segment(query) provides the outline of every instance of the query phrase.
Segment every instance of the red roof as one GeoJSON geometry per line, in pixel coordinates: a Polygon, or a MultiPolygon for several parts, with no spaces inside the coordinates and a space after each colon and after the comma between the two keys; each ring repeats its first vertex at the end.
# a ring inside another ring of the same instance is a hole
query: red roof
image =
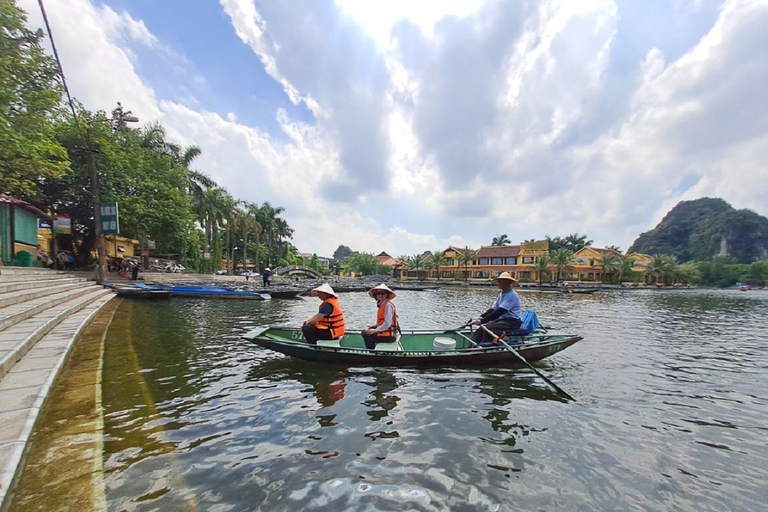
{"type": "Polygon", "coordinates": [[[520,253],[520,248],[519,244],[514,246],[482,246],[477,252],[477,258],[509,257],[517,257],[520,253]]]}

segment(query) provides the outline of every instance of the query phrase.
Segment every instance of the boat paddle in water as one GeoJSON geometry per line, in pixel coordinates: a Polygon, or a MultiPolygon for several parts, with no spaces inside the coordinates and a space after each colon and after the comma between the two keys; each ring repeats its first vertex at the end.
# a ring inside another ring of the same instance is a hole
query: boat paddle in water
{"type": "Polygon", "coordinates": [[[524,363],[529,368],[551,386],[552,388],[563,396],[571,400],[575,401],[575,399],[548,378],[533,366],[514,348],[505,341],[506,334],[498,335],[489,329],[484,325],[481,324],[480,327],[489,334],[494,337],[494,343],[500,343],[509,351],[515,355],[517,359],[524,363]]]}

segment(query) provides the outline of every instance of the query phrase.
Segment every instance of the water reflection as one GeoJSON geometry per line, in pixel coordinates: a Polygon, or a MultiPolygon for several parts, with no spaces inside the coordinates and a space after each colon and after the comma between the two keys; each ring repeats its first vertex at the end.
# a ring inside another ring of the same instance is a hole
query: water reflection
{"type": "MultiPolygon", "coordinates": [[[[256,324],[290,323],[315,311],[315,301],[276,301],[244,304],[206,301],[124,305],[110,330],[104,364],[105,452],[109,474],[106,483],[110,510],[507,510],[698,510],[763,510],[766,499],[764,467],[768,378],[766,298],[698,290],[672,292],[634,291],[577,297],[560,294],[525,294],[522,300],[550,326],[584,335],[585,340],[537,366],[578,400],[568,403],[526,367],[480,370],[441,369],[353,368],[305,363],[250,345],[238,336],[256,324]]],[[[454,290],[398,294],[398,305],[409,328],[434,328],[465,322],[468,311],[486,308],[493,290],[454,290]]],[[[370,298],[361,293],[342,296],[352,324],[369,322],[370,298]]]]}

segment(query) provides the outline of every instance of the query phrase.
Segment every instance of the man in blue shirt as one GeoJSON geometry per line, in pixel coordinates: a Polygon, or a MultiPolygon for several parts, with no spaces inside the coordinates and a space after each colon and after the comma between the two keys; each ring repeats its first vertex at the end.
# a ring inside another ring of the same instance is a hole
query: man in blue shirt
{"type": "MultiPolygon", "coordinates": [[[[483,325],[497,335],[520,328],[521,324],[521,305],[519,296],[512,288],[518,282],[507,272],[502,272],[493,282],[501,290],[492,307],[469,325],[483,325]]],[[[481,327],[473,335],[473,341],[478,344],[485,342],[492,342],[495,338],[481,327]]]]}

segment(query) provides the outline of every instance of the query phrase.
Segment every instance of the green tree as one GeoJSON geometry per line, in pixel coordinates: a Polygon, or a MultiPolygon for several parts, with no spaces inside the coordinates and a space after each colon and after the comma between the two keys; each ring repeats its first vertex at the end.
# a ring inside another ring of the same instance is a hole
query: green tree
{"type": "Polygon", "coordinates": [[[652,277],[654,284],[671,284],[677,267],[677,260],[675,256],[667,255],[654,255],[651,262],[646,270],[646,274],[652,277]]]}
{"type": "Polygon", "coordinates": [[[384,265],[381,265],[375,255],[368,253],[353,252],[341,263],[344,269],[365,275],[389,274],[390,269],[384,265]]]}
{"type": "Polygon", "coordinates": [[[544,275],[549,275],[549,268],[551,264],[551,259],[549,254],[544,253],[537,256],[535,263],[535,268],[537,272],[538,278],[538,283],[541,284],[543,279],[544,275]]]}
{"type": "Polygon", "coordinates": [[[441,277],[441,273],[440,269],[445,263],[445,252],[439,250],[433,252],[427,262],[430,268],[436,269],[436,279],[439,281],[441,277]]]}
{"type": "Polygon", "coordinates": [[[602,275],[602,282],[605,283],[607,276],[611,276],[615,279],[617,275],[621,262],[620,257],[615,254],[611,253],[606,253],[602,255],[602,259],[599,264],[603,272],[602,275]]]}
{"type": "Polygon", "coordinates": [[[59,109],[63,89],[59,80],[59,72],[55,60],[45,54],[41,44],[44,33],[40,30],[33,32],[26,28],[26,14],[11,0],[0,0],[0,26],[2,33],[0,40],[0,190],[12,195],[33,199],[39,198],[36,182],[54,180],[66,172],[69,164],[67,151],[55,139],[52,119],[61,119],[63,111],[59,109]]]}
{"type": "Polygon", "coordinates": [[[505,246],[510,244],[511,242],[506,233],[501,235],[497,235],[493,238],[491,246],[505,246]]]}
{"type": "Polygon", "coordinates": [[[579,235],[578,233],[574,233],[563,238],[559,237],[552,238],[548,235],[546,235],[545,240],[549,242],[549,248],[550,252],[556,251],[561,248],[567,249],[574,253],[578,252],[579,250],[592,244],[592,240],[587,240],[586,235],[579,235]]]}
{"type": "Polygon", "coordinates": [[[340,261],[344,260],[348,256],[352,253],[352,250],[348,247],[344,245],[339,245],[337,249],[334,252],[332,256],[335,260],[340,261]]]}
{"type": "Polygon", "coordinates": [[[550,252],[551,261],[556,270],[555,276],[556,280],[564,279],[568,273],[572,272],[574,268],[571,264],[573,260],[573,252],[565,247],[562,247],[558,249],[550,252]]]}
{"type": "Polygon", "coordinates": [[[466,246],[462,249],[457,250],[457,257],[459,265],[464,267],[464,277],[465,283],[468,279],[469,273],[468,268],[469,264],[476,258],[478,252],[466,246]]]}
{"type": "Polygon", "coordinates": [[[423,254],[415,254],[409,258],[408,262],[410,266],[416,270],[418,280],[422,279],[420,271],[421,268],[425,268],[426,260],[427,262],[427,257],[423,254]]]}
{"type": "Polygon", "coordinates": [[[620,256],[615,259],[616,263],[613,268],[613,273],[618,283],[621,284],[629,278],[634,277],[634,267],[635,259],[627,256],[620,256]]]}

